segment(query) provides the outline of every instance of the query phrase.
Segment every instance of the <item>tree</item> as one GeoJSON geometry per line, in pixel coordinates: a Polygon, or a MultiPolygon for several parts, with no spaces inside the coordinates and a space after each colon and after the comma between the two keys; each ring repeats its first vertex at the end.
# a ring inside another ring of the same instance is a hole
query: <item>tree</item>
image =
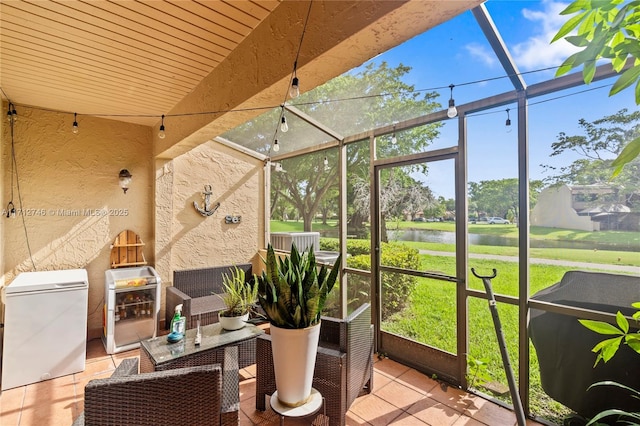
{"type": "MultiPolygon", "coordinates": [[[[402,79],[411,69],[401,64],[392,69],[383,61],[379,64],[370,63],[357,72],[343,74],[308,92],[296,99],[295,106],[323,125],[347,135],[354,134],[406,119],[430,113],[440,108],[440,104],[434,101],[438,94],[433,92],[423,94],[416,92],[414,86],[403,83],[402,79]]],[[[304,221],[304,230],[311,230],[313,218],[317,212],[323,198],[330,194],[330,188],[337,183],[338,176],[333,165],[337,164],[337,152],[330,150],[321,153],[317,152],[284,160],[282,164],[287,173],[272,173],[272,199],[283,198],[298,210],[304,221]],[[323,161],[326,153],[330,170],[325,171],[323,161]]],[[[396,144],[389,143],[390,137],[381,137],[377,155],[381,157],[419,152],[425,149],[438,134],[440,124],[435,123],[397,133],[396,144]]],[[[225,137],[231,140],[242,140],[244,145],[263,152],[268,152],[280,114],[279,108],[227,133],[225,137]]],[[[357,176],[369,179],[369,144],[356,143],[349,145],[347,157],[348,183],[355,182],[357,176]]],[[[287,143],[294,144],[299,148],[316,144],[323,140],[309,125],[290,120],[289,130],[286,134],[287,143]]],[[[325,135],[324,140],[330,139],[325,135]]]]}
{"type": "MultiPolygon", "coordinates": [[[[381,241],[388,242],[386,221],[391,219],[402,220],[407,216],[413,218],[415,214],[436,205],[437,201],[429,188],[408,175],[410,167],[403,168],[396,168],[389,170],[384,170],[380,179],[380,191],[381,241]]],[[[371,192],[368,178],[357,176],[353,184],[355,196],[354,208],[363,214],[369,211],[371,192]]]]}
{"type": "Polygon", "coordinates": [[[547,165],[542,165],[546,170],[554,173],[544,181],[553,185],[566,184],[581,185],[606,184],[620,190],[621,194],[625,195],[625,204],[632,208],[635,203],[640,202],[640,159],[636,158],[628,163],[624,169],[612,179],[609,172],[614,157],[622,152],[629,141],[638,138],[640,134],[640,111],[629,113],[625,108],[616,113],[591,122],[580,118],[579,125],[583,129],[584,135],[568,135],[562,131],[558,136],[558,140],[552,144],[553,151],[551,156],[559,156],[568,151],[578,153],[581,157],[568,165],[558,168],[547,165]]]}
{"type": "MultiPolygon", "coordinates": [[[[519,187],[517,178],[507,178],[507,179],[484,181],[477,183],[473,182],[469,182],[469,193],[470,201],[476,204],[478,210],[486,213],[490,216],[494,216],[507,217],[510,213],[519,222],[519,187]]],[[[538,195],[543,186],[543,182],[538,180],[534,180],[529,182],[530,194],[530,208],[534,206],[538,195]]]]}
{"type": "MultiPolygon", "coordinates": [[[[595,75],[596,63],[599,59],[605,59],[611,62],[613,69],[620,74],[629,59],[633,60],[633,65],[620,75],[609,92],[611,96],[635,84],[635,96],[636,104],[640,105],[640,1],[610,0],[576,0],[560,13],[564,15],[574,15],[560,29],[551,42],[554,42],[563,38],[575,46],[583,49],[568,57],[557,71],[556,76],[564,75],[572,69],[583,66],[583,81],[589,85],[595,75]],[[574,30],[575,34],[569,36],[574,30]]],[[[613,177],[620,173],[622,169],[640,154],[640,135],[629,141],[611,164],[614,169],[613,177]]]]}

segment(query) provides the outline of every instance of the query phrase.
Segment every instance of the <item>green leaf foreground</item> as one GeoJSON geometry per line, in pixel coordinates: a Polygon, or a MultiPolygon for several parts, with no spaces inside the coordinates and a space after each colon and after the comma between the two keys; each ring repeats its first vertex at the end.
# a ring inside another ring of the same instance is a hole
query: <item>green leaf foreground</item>
{"type": "MultiPolygon", "coordinates": [[[[596,61],[603,59],[610,60],[613,68],[620,75],[610,89],[609,96],[614,95],[635,84],[635,103],[640,106],[640,27],[639,23],[640,9],[640,1],[608,0],[576,0],[569,4],[560,14],[565,15],[574,15],[565,22],[552,39],[552,43],[563,39],[582,50],[569,56],[556,71],[556,77],[566,74],[571,70],[582,66],[583,81],[588,85],[595,77],[596,61]],[[628,61],[633,61],[633,65],[623,72],[624,68],[628,61]]],[[[624,166],[640,155],[640,138],[636,138],[627,144],[612,164],[613,169],[611,178],[617,177],[622,171],[624,166]]]]}

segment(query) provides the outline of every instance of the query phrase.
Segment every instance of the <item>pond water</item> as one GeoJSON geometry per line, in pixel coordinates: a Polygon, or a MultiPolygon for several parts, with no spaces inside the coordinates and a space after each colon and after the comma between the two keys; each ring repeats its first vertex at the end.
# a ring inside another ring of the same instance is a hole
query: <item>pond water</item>
{"type": "MultiPolygon", "coordinates": [[[[530,239],[530,247],[535,248],[558,248],[613,250],[640,252],[640,245],[636,244],[607,244],[590,242],[546,240],[538,240],[530,239]]],[[[410,230],[387,230],[389,240],[428,242],[436,243],[455,244],[455,233],[451,232],[417,229],[410,230]]],[[[476,245],[499,246],[518,246],[518,240],[514,238],[508,238],[494,235],[474,234],[469,234],[469,245],[476,245]]]]}

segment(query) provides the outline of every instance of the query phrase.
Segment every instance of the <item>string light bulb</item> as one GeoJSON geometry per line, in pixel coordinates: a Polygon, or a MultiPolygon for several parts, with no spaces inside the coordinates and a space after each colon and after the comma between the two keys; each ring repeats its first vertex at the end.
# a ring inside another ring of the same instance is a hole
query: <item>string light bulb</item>
{"type": "Polygon", "coordinates": [[[291,98],[297,98],[300,94],[299,83],[299,79],[295,76],[292,80],[292,84],[289,91],[289,94],[291,98]]]}
{"type": "Polygon", "coordinates": [[[74,113],[74,119],[72,127],[72,132],[73,134],[77,134],[79,133],[79,129],[77,121],[77,113],[74,113]]]}
{"type": "Polygon", "coordinates": [[[288,124],[287,123],[286,117],[283,115],[281,119],[281,123],[280,130],[284,133],[288,132],[289,128],[288,124]]]}
{"type": "Polygon", "coordinates": [[[392,135],[391,140],[392,145],[396,145],[397,143],[397,137],[395,131],[395,124],[393,127],[393,131],[392,135]]]}
{"type": "Polygon", "coordinates": [[[272,148],[274,152],[278,152],[280,150],[280,146],[278,140],[279,139],[275,139],[274,143],[272,148]]]}
{"type": "Polygon", "coordinates": [[[505,124],[505,128],[507,133],[510,133],[512,130],[511,122],[509,113],[510,109],[508,108],[506,109],[507,117],[505,124]]]}
{"type": "Polygon", "coordinates": [[[9,202],[6,209],[6,217],[9,218],[15,218],[16,216],[16,210],[14,205],[12,201],[9,201],[9,202]]]}
{"type": "Polygon", "coordinates": [[[327,171],[331,168],[329,168],[329,163],[328,158],[329,157],[325,156],[323,162],[325,171],[327,171]]]}
{"type": "Polygon", "coordinates": [[[165,115],[162,115],[161,121],[161,125],[159,129],[158,136],[160,139],[164,139],[166,136],[165,132],[164,119],[165,115]]]}
{"type": "Polygon", "coordinates": [[[452,84],[449,87],[451,92],[449,102],[448,104],[447,115],[450,119],[456,117],[458,113],[455,105],[455,101],[453,98],[453,88],[456,86],[452,84]]]}
{"type": "Polygon", "coordinates": [[[12,122],[16,122],[18,117],[17,116],[17,112],[14,105],[10,102],[8,105],[7,117],[7,121],[11,123],[12,122]]]}
{"type": "Polygon", "coordinates": [[[289,95],[292,99],[296,98],[300,95],[299,84],[299,80],[297,77],[297,61],[294,62],[293,73],[293,77],[291,86],[289,90],[289,95]]]}

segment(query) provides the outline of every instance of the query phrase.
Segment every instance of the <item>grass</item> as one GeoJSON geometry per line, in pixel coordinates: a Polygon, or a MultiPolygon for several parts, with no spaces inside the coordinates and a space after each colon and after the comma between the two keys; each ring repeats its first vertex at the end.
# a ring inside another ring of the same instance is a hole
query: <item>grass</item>
{"type": "MultiPolygon", "coordinates": [[[[530,248],[531,258],[563,260],[592,263],[632,266],[640,266],[640,254],[636,252],[623,251],[544,248],[530,248]]],[[[597,243],[624,243],[640,247],[640,232],[608,231],[592,232],[551,228],[531,227],[530,234],[530,239],[539,239],[563,241],[587,241],[597,243]]],[[[514,225],[477,225],[469,224],[469,233],[496,235],[514,239],[518,239],[518,228],[514,225]]],[[[491,246],[469,245],[469,253],[488,254],[510,256],[518,256],[518,247],[510,246],[491,246]]],[[[454,224],[450,222],[399,222],[399,229],[427,229],[454,232],[454,224]]],[[[289,221],[271,221],[271,232],[299,232],[303,230],[303,222],[289,221]]],[[[408,245],[417,249],[451,252],[455,252],[455,246],[450,244],[419,242],[404,242],[408,245]]],[[[313,231],[336,230],[336,221],[330,221],[326,226],[319,223],[313,223],[313,231]]],[[[390,224],[391,229],[395,228],[396,221],[390,224]]]]}
{"type": "MultiPolygon", "coordinates": [[[[451,283],[423,278],[418,278],[416,286],[408,297],[407,307],[382,324],[383,329],[441,349],[452,353],[456,353],[456,333],[455,288],[451,283]]],[[[506,385],[507,381],[492,319],[486,300],[471,298],[469,302],[469,357],[486,360],[488,372],[492,379],[506,385]]],[[[589,263],[593,264],[593,270],[598,270],[598,264],[610,264],[640,266],[640,256],[638,252],[574,249],[532,248],[529,255],[533,258],[563,260],[589,263]]],[[[530,239],[603,243],[622,243],[640,246],[640,232],[607,231],[593,232],[535,227],[530,227],[530,239]]],[[[548,397],[541,387],[538,361],[532,344],[530,350],[530,406],[532,413],[560,425],[564,416],[570,413],[569,409],[548,397]]],[[[483,273],[497,268],[498,276],[491,281],[495,293],[518,297],[519,263],[488,259],[469,258],[469,266],[483,273]]],[[[514,374],[518,374],[518,307],[499,303],[498,307],[514,374]]],[[[530,264],[530,295],[559,281],[566,271],[575,268],[566,266],[530,264]]],[[[455,276],[455,257],[432,254],[420,254],[422,270],[441,272],[451,276],[455,276]]],[[[469,233],[495,235],[518,239],[518,228],[514,225],[489,225],[469,224],[469,233]]],[[[455,224],[448,222],[395,222],[388,224],[391,229],[424,229],[453,232],[455,224]]],[[[469,253],[509,256],[518,256],[518,248],[509,246],[491,246],[469,245],[469,253]]],[[[454,244],[418,242],[402,242],[406,245],[417,249],[438,252],[455,252],[454,244]]],[[[302,222],[287,222],[271,221],[272,231],[302,231],[302,222]]],[[[469,287],[484,291],[481,279],[470,277],[469,287]]],[[[337,230],[334,222],[327,225],[313,224],[313,230],[337,230]]],[[[508,394],[503,399],[510,403],[508,394]]]]}
{"type": "MultiPolygon", "coordinates": [[[[455,288],[451,283],[421,278],[408,299],[407,307],[381,325],[384,330],[439,348],[452,353],[456,353],[456,323],[455,310],[450,308],[455,305],[455,288]]],[[[478,359],[484,359],[487,363],[487,371],[493,380],[501,383],[506,387],[507,381],[491,314],[486,300],[473,298],[469,302],[468,322],[469,326],[469,356],[478,359]]],[[[530,346],[530,406],[533,413],[560,425],[564,416],[570,413],[570,410],[550,398],[541,388],[538,362],[534,348],[530,346]]],[[[493,268],[497,268],[498,276],[492,280],[492,286],[495,293],[516,296],[518,292],[518,264],[513,262],[504,262],[492,260],[472,259],[469,266],[481,271],[489,271],[493,268]]],[[[498,303],[498,308],[512,367],[517,379],[518,367],[518,310],[517,306],[498,303]]],[[[564,273],[571,268],[547,265],[531,265],[530,289],[532,294],[559,281],[564,273]]],[[[436,264],[438,271],[455,276],[455,258],[430,255],[421,255],[422,269],[434,270],[436,264]]],[[[472,288],[485,290],[481,280],[473,277],[468,284],[472,288]]],[[[509,395],[500,398],[510,403],[509,395]]],[[[475,387],[488,394],[478,383],[475,387]]]]}

